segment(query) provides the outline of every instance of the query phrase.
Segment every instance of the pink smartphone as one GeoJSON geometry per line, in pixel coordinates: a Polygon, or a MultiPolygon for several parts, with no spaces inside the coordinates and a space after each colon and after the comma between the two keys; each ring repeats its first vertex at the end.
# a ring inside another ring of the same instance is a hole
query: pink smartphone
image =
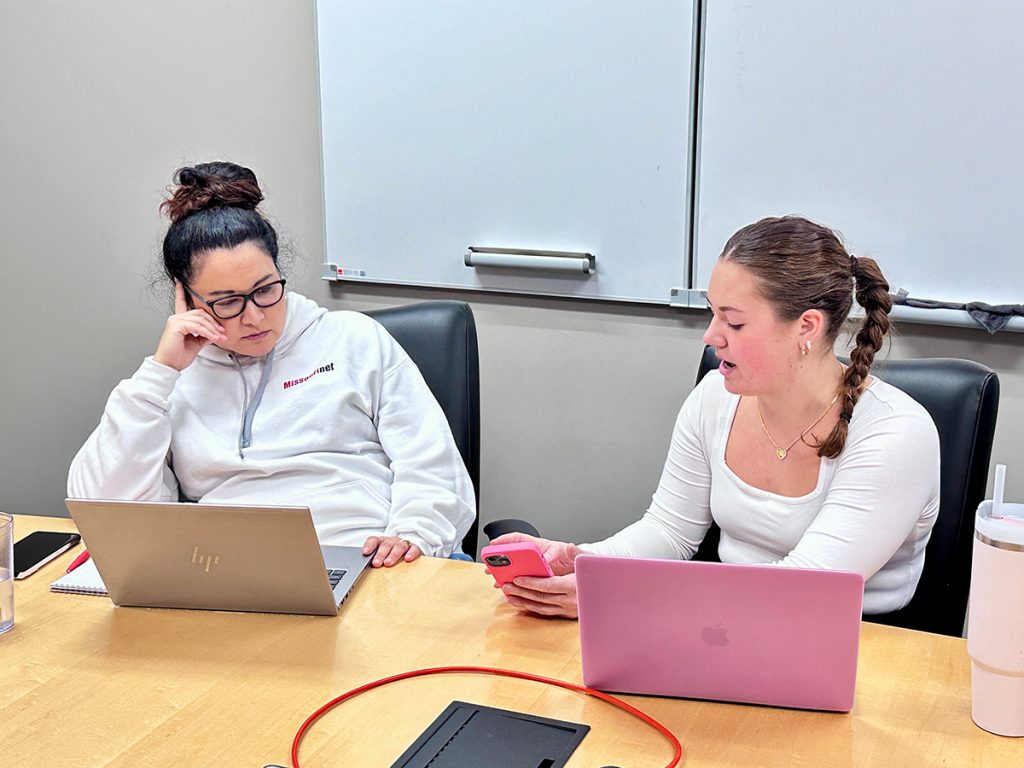
{"type": "Polygon", "coordinates": [[[491,574],[499,587],[519,576],[550,577],[554,575],[540,549],[531,542],[489,545],[482,549],[481,556],[486,566],[487,572],[491,574]]]}

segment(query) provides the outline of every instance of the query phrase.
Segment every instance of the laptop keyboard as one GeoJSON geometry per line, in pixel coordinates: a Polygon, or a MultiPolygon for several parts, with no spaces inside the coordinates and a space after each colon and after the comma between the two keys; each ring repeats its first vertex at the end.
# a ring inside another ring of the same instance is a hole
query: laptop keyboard
{"type": "Polygon", "coordinates": [[[347,569],[327,569],[327,575],[332,589],[335,588],[347,572],[347,569]]]}

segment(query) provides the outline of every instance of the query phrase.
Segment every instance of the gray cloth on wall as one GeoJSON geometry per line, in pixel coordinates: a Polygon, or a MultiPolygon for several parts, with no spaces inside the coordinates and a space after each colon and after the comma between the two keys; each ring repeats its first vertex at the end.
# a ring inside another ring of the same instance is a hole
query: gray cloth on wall
{"type": "Polygon", "coordinates": [[[1014,316],[1024,317],[1024,305],[1017,304],[990,305],[983,302],[957,303],[911,298],[905,290],[901,289],[893,295],[894,304],[917,308],[932,309],[951,309],[965,311],[991,334],[1003,329],[1014,316]]]}

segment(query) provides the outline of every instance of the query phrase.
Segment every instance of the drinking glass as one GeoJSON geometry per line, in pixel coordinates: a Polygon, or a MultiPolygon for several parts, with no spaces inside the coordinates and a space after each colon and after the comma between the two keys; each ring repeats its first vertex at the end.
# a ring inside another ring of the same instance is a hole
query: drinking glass
{"type": "Polygon", "coordinates": [[[0,512],[0,634],[10,630],[14,624],[14,596],[13,579],[14,575],[13,552],[13,517],[9,514],[0,512]]]}

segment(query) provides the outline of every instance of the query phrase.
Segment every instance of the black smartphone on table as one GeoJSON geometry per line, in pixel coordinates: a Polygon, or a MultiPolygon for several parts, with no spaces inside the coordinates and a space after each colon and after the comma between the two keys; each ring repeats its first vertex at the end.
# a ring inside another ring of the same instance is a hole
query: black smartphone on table
{"type": "Polygon", "coordinates": [[[30,575],[48,562],[79,543],[81,536],[77,533],[37,531],[29,534],[14,543],[14,579],[21,579],[30,575]]]}

